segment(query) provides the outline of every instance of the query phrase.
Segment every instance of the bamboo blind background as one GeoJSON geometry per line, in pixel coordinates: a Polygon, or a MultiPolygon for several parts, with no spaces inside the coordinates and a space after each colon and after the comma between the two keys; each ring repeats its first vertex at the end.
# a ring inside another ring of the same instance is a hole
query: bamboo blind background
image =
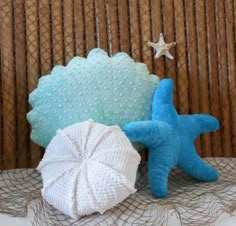
{"type": "Polygon", "coordinates": [[[127,52],[134,60],[146,63],[150,71],[160,76],[160,78],[169,77],[175,80],[175,93],[174,100],[179,113],[209,113],[220,119],[221,127],[219,131],[201,136],[196,143],[197,149],[202,156],[215,156],[236,157],[236,75],[235,71],[236,45],[236,0],[230,0],[91,0],[0,0],[0,6],[0,163],[0,168],[35,167],[42,156],[43,150],[31,142],[29,137],[30,127],[26,120],[26,114],[30,109],[28,102],[28,95],[36,86],[39,77],[50,72],[54,64],[65,64],[75,55],[86,56],[92,48],[99,47],[107,51],[111,55],[119,51],[127,52]],[[161,31],[167,42],[178,41],[177,45],[170,50],[175,59],[171,61],[163,57],[154,61],[154,51],[147,45],[148,41],[158,41],[161,31]]]}

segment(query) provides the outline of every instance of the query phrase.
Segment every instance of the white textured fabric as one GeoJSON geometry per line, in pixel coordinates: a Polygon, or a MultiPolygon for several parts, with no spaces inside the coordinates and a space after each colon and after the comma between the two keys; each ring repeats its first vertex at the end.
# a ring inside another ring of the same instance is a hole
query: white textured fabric
{"type": "Polygon", "coordinates": [[[45,154],[37,169],[42,173],[43,183],[42,195],[49,203],[64,213],[74,218],[77,218],[82,215],[87,215],[96,212],[102,213],[118,204],[130,195],[136,191],[134,187],[136,176],[137,167],[141,160],[139,154],[133,148],[128,139],[118,126],[107,126],[88,120],[88,121],[72,125],[62,130],[58,130],[56,135],[47,147],[45,154]]]}

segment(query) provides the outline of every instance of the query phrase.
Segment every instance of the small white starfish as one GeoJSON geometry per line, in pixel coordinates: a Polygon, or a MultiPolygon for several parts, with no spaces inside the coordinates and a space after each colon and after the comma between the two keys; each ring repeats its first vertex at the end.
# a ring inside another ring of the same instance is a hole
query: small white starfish
{"type": "Polygon", "coordinates": [[[155,59],[159,58],[160,56],[164,55],[170,59],[173,59],[173,57],[170,53],[169,50],[171,47],[176,45],[176,42],[169,43],[165,43],[163,36],[162,32],[161,34],[160,32],[159,40],[160,41],[156,43],[150,42],[149,41],[148,45],[154,48],[156,52],[155,57],[155,59]]]}

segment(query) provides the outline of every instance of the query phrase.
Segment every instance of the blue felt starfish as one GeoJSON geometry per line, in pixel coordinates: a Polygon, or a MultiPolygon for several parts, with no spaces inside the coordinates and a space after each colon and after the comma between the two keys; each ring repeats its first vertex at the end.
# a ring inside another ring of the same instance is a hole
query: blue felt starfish
{"type": "Polygon", "coordinates": [[[152,115],[152,121],[147,121],[131,122],[124,127],[124,131],[131,141],[135,141],[143,143],[149,148],[148,169],[148,177],[151,190],[154,196],[159,197],[165,197],[167,194],[167,188],[168,176],[172,167],[176,166],[189,175],[199,180],[206,181],[213,181],[218,179],[218,172],[212,167],[205,163],[199,156],[196,151],[194,144],[194,140],[203,132],[215,131],[219,126],[217,119],[212,116],[205,114],[182,115],[178,115],[173,104],[173,83],[171,79],[163,79],[160,83],[156,91],[153,102],[152,115]]]}

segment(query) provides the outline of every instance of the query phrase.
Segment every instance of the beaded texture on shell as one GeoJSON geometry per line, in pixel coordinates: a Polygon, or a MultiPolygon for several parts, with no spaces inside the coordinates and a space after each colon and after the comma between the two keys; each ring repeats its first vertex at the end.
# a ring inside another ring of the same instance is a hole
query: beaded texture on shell
{"type": "Polygon", "coordinates": [[[146,65],[142,63],[137,63],[125,53],[118,53],[110,58],[107,53],[100,49],[93,49],[89,54],[87,58],[75,57],[64,67],[59,65],[54,67],[50,75],[47,75],[40,78],[37,88],[30,94],[29,101],[33,109],[28,113],[27,118],[32,127],[31,139],[36,143],[44,147],[46,147],[59,128],[64,128],[75,123],[85,121],[91,118],[95,121],[107,125],[119,125],[122,129],[124,125],[132,121],[149,120],[151,116],[151,109],[153,96],[159,81],[158,75],[150,75],[146,65]]]}
{"type": "Polygon", "coordinates": [[[76,219],[82,215],[87,215],[96,212],[102,213],[118,204],[130,195],[136,191],[134,187],[137,168],[141,160],[139,154],[133,149],[132,145],[128,139],[118,126],[106,126],[90,120],[85,122],[77,123],[62,130],[58,130],[56,135],[47,147],[45,154],[37,169],[41,172],[43,183],[42,195],[49,203],[64,213],[76,219]]]}

